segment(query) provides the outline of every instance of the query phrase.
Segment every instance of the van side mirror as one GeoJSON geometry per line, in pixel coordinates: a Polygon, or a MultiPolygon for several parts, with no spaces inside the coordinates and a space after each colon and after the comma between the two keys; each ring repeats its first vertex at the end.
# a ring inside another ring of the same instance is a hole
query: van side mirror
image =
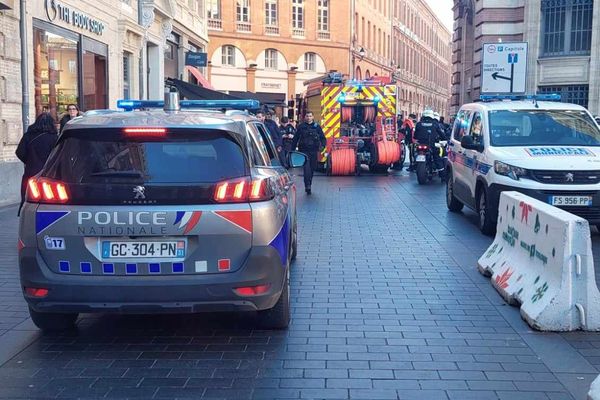
{"type": "Polygon", "coordinates": [[[461,146],[463,149],[474,150],[479,152],[483,152],[484,148],[484,146],[483,145],[479,143],[475,143],[474,137],[469,135],[466,135],[462,137],[461,142],[461,146]]]}
{"type": "Polygon", "coordinates": [[[288,154],[288,164],[290,168],[299,168],[304,166],[304,165],[307,161],[307,157],[304,153],[296,152],[291,152],[289,153],[288,154]]]}

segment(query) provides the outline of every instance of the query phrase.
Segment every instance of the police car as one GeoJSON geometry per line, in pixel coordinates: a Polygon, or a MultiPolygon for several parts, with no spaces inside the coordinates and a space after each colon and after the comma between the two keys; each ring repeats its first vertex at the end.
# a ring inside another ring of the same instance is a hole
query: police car
{"type": "MultiPolygon", "coordinates": [[[[297,249],[296,187],[286,169],[281,166],[274,146],[263,124],[243,111],[216,111],[209,108],[257,108],[257,101],[180,101],[172,92],[165,102],[121,101],[119,106],[129,112],[90,113],[67,124],[42,172],[28,182],[27,201],[21,214],[19,240],[20,280],[33,322],[42,330],[63,329],[72,326],[80,313],[97,312],[142,313],[220,311],[258,311],[259,320],[266,328],[286,328],[290,318],[289,267],[297,249]],[[161,106],[165,109],[134,110],[161,106]]],[[[290,161],[295,168],[306,162],[304,154],[292,153],[290,161]]]]}
{"type": "Polygon", "coordinates": [[[492,235],[496,225],[500,192],[505,191],[517,191],[587,219],[591,224],[600,224],[600,129],[586,109],[577,105],[542,100],[557,100],[561,97],[554,96],[530,96],[526,99],[506,101],[483,98],[484,102],[464,105],[457,114],[449,144],[449,158],[446,196],[448,209],[457,213],[465,205],[479,213],[479,226],[482,232],[492,235]]]}

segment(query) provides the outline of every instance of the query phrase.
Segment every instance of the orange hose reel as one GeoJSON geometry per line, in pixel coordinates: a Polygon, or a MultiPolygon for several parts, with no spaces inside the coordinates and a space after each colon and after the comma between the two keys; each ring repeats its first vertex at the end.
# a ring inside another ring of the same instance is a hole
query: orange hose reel
{"type": "Polygon", "coordinates": [[[335,176],[350,175],[354,174],[356,170],[356,150],[349,148],[344,149],[340,149],[332,150],[329,156],[331,165],[331,174],[335,176]]]}

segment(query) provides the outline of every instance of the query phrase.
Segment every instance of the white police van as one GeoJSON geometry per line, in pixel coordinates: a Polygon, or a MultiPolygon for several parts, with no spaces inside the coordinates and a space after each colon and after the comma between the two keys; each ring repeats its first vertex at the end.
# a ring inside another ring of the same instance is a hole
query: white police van
{"type": "Polygon", "coordinates": [[[482,95],[482,102],[463,105],[457,115],[449,144],[447,189],[446,195],[449,211],[460,212],[465,205],[479,213],[479,228],[483,233],[491,234],[495,231],[500,193],[504,191],[517,191],[565,210],[586,219],[592,224],[600,224],[600,128],[586,109],[578,105],[539,100],[558,100],[558,95],[530,96],[512,100],[486,98],[482,95]]]}

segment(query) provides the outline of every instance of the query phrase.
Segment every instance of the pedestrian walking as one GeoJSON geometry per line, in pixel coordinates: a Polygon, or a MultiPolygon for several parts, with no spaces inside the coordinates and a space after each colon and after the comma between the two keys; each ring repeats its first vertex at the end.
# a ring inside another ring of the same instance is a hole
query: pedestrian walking
{"type": "Polygon", "coordinates": [[[294,149],[292,147],[293,139],[296,133],[296,130],[292,124],[288,117],[284,116],[281,120],[282,126],[281,124],[280,130],[282,138],[283,143],[283,147],[284,157],[287,161],[288,154],[294,149]]]}
{"type": "Polygon", "coordinates": [[[21,184],[21,201],[18,213],[19,215],[25,199],[25,196],[28,180],[39,173],[42,169],[48,158],[52,149],[56,143],[57,139],[57,131],[54,118],[48,113],[43,113],[38,116],[33,125],[29,127],[23,136],[16,150],[16,155],[24,164],[24,171],[21,184]]]}
{"type": "Polygon", "coordinates": [[[67,107],[67,111],[61,119],[60,122],[60,132],[62,132],[64,128],[65,125],[72,119],[80,115],[80,111],[77,105],[73,104],[69,104],[67,107]]]}
{"type": "Polygon", "coordinates": [[[292,149],[297,149],[307,155],[308,159],[304,166],[304,177],[305,191],[309,196],[312,193],[311,188],[314,171],[317,167],[318,159],[322,149],[326,146],[327,142],[325,136],[321,127],[315,122],[313,113],[309,111],[305,113],[305,121],[299,125],[292,143],[292,149]]]}
{"type": "Polygon", "coordinates": [[[408,171],[412,172],[416,170],[415,153],[415,148],[414,131],[417,121],[417,117],[415,113],[411,113],[404,121],[399,131],[404,135],[405,139],[405,143],[407,144],[409,151],[409,166],[408,171]]]}

